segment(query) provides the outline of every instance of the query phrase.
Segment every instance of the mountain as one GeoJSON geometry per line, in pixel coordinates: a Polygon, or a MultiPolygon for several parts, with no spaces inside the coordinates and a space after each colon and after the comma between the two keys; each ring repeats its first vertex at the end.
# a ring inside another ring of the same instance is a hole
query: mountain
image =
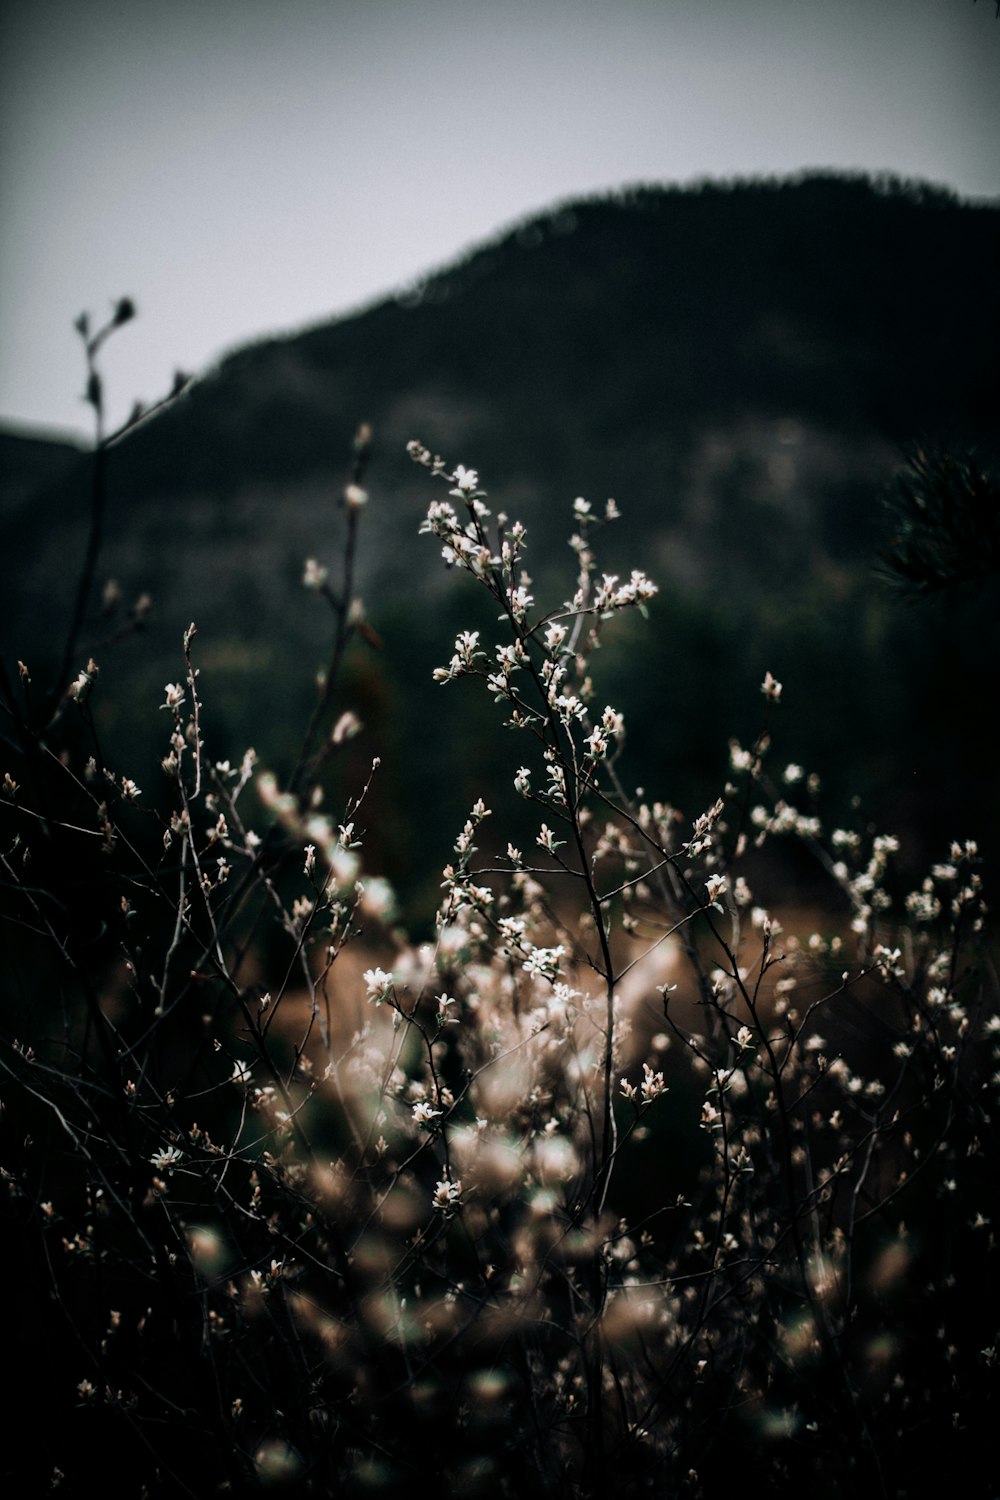
{"type": "Polygon", "coordinates": [[[21,509],[28,506],[43,492],[62,480],[79,463],[85,452],[84,445],[69,439],[38,435],[29,431],[0,427],[0,514],[8,525],[16,524],[21,509]]]}
{"type": "MultiPolygon", "coordinates": [[[[345,518],[338,506],[358,421],[372,422],[376,443],[359,551],[359,592],[384,648],[352,655],[348,684],[370,729],[357,754],[385,757],[382,819],[394,818],[397,879],[417,849],[458,827],[483,778],[505,777],[518,748],[492,734],[492,707],[467,684],[443,691],[428,684],[460,627],[491,628],[468,580],[449,575],[418,525],[436,486],[404,456],[409,438],[479,470],[494,506],[526,521],[536,596],[562,600],[572,588],[571,501],[616,499],[624,519],[600,538],[610,572],[641,565],[661,586],[647,632],[628,629],[604,657],[628,697],[633,777],[694,813],[725,777],[727,739],[754,736],[764,669],[787,683],[780,755],[821,771],[836,797],[857,791],[922,844],[965,835],[991,760],[977,706],[996,659],[997,616],[991,601],[935,611],[908,608],[879,584],[874,566],[886,536],[881,500],[910,445],[997,451],[996,352],[1000,330],[1000,205],[963,203],[941,189],[890,179],[812,175],[798,179],[639,188],[564,205],[526,222],[404,292],[354,316],[243,347],[118,443],[109,456],[109,516],[99,578],[115,577],[127,602],[151,594],[150,627],[101,657],[100,722],[111,743],[155,772],[162,683],[180,676],[180,634],[195,619],[210,740],[227,756],[251,742],[271,764],[287,769],[328,648],[330,620],[300,582],[306,556],[335,566],[345,518]]],[[[20,475],[5,505],[3,652],[42,671],[59,657],[87,527],[87,460],[62,473],[39,450],[39,484],[29,504],[23,476],[33,460],[22,440],[6,435],[0,458],[20,475]]],[[[94,619],[94,640],[115,629],[94,619]]]]}

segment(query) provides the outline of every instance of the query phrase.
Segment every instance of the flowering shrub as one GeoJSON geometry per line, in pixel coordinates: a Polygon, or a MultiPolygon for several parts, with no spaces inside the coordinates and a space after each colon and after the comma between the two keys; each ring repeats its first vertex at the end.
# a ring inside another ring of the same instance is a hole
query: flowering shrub
{"type": "Polygon", "coordinates": [[[962,838],[909,894],[893,884],[894,839],[862,825],[826,830],[817,809],[818,780],[797,766],[767,770],[781,684],[769,671],[762,684],[762,730],[752,745],[730,744],[730,780],[694,819],[625,782],[627,715],[594,681],[602,635],[657,592],[645,573],[602,574],[596,544],[619,509],[573,502],[575,580],[566,599],[545,606],[532,596],[524,525],[490,509],[477,472],[409,445],[432,490],[423,532],[494,601],[496,635],[463,630],[435,681],[477,678],[518,740],[510,796],[528,805],[537,832],[522,847],[490,834],[503,815],[478,800],[452,843],[432,938],[413,943],[393,925],[391,891],[363,866],[366,782],[336,816],[323,810],[322,770],[362,725],[338,698],[343,651],[362,621],[351,590],[370,434],[361,430],[344,499],[347,533],[340,584],[313,558],[303,577],[333,611],[333,653],[297,767],[284,786],[248,751],[235,763],[207,757],[193,625],[183,637],[183,675],[165,686],[164,809],[102,757],[90,706],[107,681],[92,660],[39,705],[27,665],[3,696],[19,741],[4,780],[9,915],[22,933],[5,991],[3,1180],[19,1247],[25,1406],[59,1404],[45,1448],[8,1454],[10,1471],[40,1491],[101,1486],[126,1494],[406,1494],[431,1482],[463,1495],[713,1494],[740,1475],[832,1495],[902,1494],[983,1430],[996,1376],[996,1265],[988,1202],[995,1169],[995,1052],[1000,1038],[976,843],[962,838]],[[790,931],[753,891],[762,848],[799,840],[827,871],[831,904],[814,931],[790,931]],[[261,933],[279,924],[280,962],[265,971],[261,933]]]}

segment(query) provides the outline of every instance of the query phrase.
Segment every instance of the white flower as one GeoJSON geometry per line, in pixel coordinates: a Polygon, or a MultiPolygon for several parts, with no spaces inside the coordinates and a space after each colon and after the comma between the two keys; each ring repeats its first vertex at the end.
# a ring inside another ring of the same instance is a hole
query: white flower
{"type": "Polygon", "coordinates": [[[533,947],[523,964],[524,972],[537,974],[544,978],[553,979],[558,975],[560,960],[565,952],[564,945],[560,944],[551,948],[533,947]]]}
{"type": "Polygon", "coordinates": [[[366,970],[363,976],[367,991],[367,998],[378,1006],[383,1000],[387,999],[393,983],[392,975],[379,968],[366,970]]]}
{"type": "Polygon", "coordinates": [[[586,706],[576,694],[556,694],[553,698],[550,694],[550,701],[559,714],[562,721],[568,727],[573,719],[583,719],[586,714],[586,706]]]}
{"type": "Polygon", "coordinates": [[[725,877],[718,874],[714,874],[705,882],[709,903],[717,906],[719,897],[726,889],[727,883],[725,877]]]}
{"type": "Polygon", "coordinates": [[[344,499],[348,508],[354,510],[360,509],[367,503],[368,497],[367,491],[356,484],[351,483],[346,486],[344,493],[344,499]]]}
{"type": "Polygon", "coordinates": [[[437,1021],[439,1026],[458,1024],[458,1018],[450,1014],[450,1008],[456,1004],[455,999],[443,993],[436,997],[437,1001],[437,1021]]]}
{"type": "MultiPolygon", "coordinates": [[[[922,890],[911,892],[905,899],[906,909],[917,922],[927,923],[933,921],[941,912],[941,903],[931,888],[929,891],[926,887],[922,890]]],[[[929,880],[925,885],[930,885],[929,880]]]]}
{"type": "Polygon", "coordinates": [[[761,685],[761,690],[764,696],[776,702],[780,700],[782,689],[782,684],[774,678],[771,672],[767,671],[764,679],[761,685]]]}
{"type": "Polygon", "coordinates": [[[183,687],[179,684],[169,683],[165,685],[165,702],[160,706],[170,709],[178,708],[184,701],[184,694],[183,687]]]}
{"type": "Polygon", "coordinates": [[[642,570],[632,569],[630,581],[618,589],[614,602],[617,608],[636,603],[642,603],[652,598],[658,591],[657,586],[650,581],[642,570]]]}
{"type": "Polygon", "coordinates": [[[428,1125],[436,1118],[441,1117],[442,1111],[434,1108],[423,1100],[412,1106],[412,1114],[414,1122],[419,1126],[428,1125]]]}
{"type": "Polygon", "coordinates": [[[461,464],[456,467],[453,477],[456,489],[451,492],[463,497],[474,493],[478,487],[479,480],[477,471],[473,469],[468,469],[461,464]]]}
{"type": "Polygon", "coordinates": [[[360,898],[362,911],[369,916],[377,918],[385,918],[392,911],[396,899],[392,886],[385,878],[376,876],[367,876],[363,884],[358,883],[356,891],[360,898]]]}
{"type": "Polygon", "coordinates": [[[874,959],[879,970],[885,977],[905,977],[905,970],[901,963],[901,950],[897,947],[891,950],[879,943],[874,950],[874,959]]]}
{"type": "Polygon", "coordinates": [[[320,564],[315,558],[308,558],[305,563],[302,582],[304,586],[311,589],[320,589],[326,584],[328,577],[328,569],[320,564]]]}
{"type": "Polygon", "coordinates": [[[459,1205],[461,1195],[462,1185],[460,1180],[453,1181],[441,1180],[436,1185],[433,1197],[433,1206],[435,1210],[450,1216],[459,1205]]]}
{"type": "Polygon", "coordinates": [[[182,1159],[182,1153],[177,1147],[165,1147],[152,1155],[149,1159],[152,1165],[159,1170],[169,1170],[182,1159]]]}
{"type": "Polygon", "coordinates": [[[600,759],[607,755],[608,747],[608,742],[602,728],[595,728],[587,738],[588,754],[595,759],[600,759]]]}
{"type": "Polygon", "coordinates": [[[648,1104],[667,1091],[662,1071],[654,1071],[648,1063],[643,1063],[643,1078],[640,1086],[643,1101],[648,1104]]]}
{"type": "Polygon", "coordinates": [[[330,742],[334,745],[338,745],[355,736],[362,730],[362,723],[351,710],[345,710],[338,718],[331,733],[330,742]]]}
{"type": "Polygon", "coordinates": [[[510,594],[510,603],[511,611],[515,619],[521,620],[533,603],[533,597],[524,586],[519,586],[510,594]]]}
{"type": "Polygon", "coordinates": [[[831,835],[831,841],[834,847],[841,848],[857,848],[860,842],[859,835],[855,832],[850,831],[839,828],[835,828],[831,835]]]}

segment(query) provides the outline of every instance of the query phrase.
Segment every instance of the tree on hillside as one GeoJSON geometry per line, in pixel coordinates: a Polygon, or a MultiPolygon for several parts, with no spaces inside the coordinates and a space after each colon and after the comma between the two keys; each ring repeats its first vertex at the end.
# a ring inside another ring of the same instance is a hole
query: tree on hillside
{"type": "Polygon", "coordinates": [[[888,578],[919,597],[963,592],[980,587],[1000,573],[1000,473],[995,465],[980,458],[976,453],[927,453],[920,448],[897,474],[887,502],[893,535],[881,558],[888,578]]]}

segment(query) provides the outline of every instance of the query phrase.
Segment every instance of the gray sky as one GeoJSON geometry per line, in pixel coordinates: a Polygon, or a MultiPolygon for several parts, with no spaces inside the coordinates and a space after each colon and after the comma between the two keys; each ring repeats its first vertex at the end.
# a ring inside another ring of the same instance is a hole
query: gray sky
{"type": "Polygon", "coordinates": [[[513,221],[562,199],[631,182],[790,172],[812,167],[887,170],[944,184],[972,197],[1000,197],[1000,27],[993,0],[286,0],[0,0],[0,420],[88,431],[74,319],[83,308],[101,316],[122,293],[135,298],[141,315],[109,343],[104,364],[114,416],[166,392],[175,366],[196,372],[242,341],[324,319],[389,293],[513,221]]]}

